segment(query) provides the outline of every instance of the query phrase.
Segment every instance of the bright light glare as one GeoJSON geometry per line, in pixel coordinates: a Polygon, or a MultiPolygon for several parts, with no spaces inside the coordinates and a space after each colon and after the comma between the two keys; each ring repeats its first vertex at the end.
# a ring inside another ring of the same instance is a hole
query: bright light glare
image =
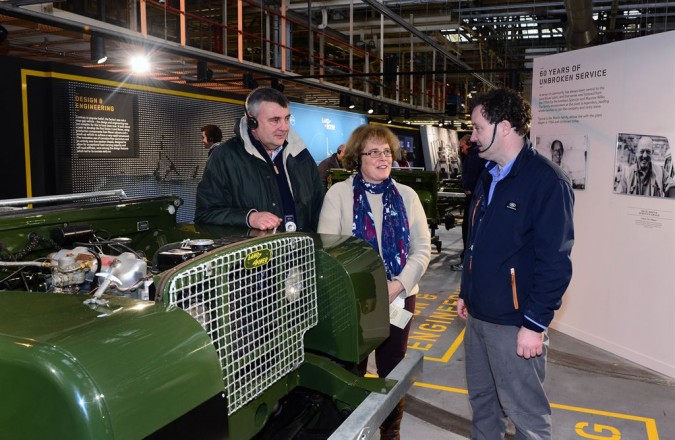
{"type": "Polygon", "coordinates": [[[293,302],[297,300],[300,296],[304,287],[303,282],[301,269],[293,266],[288,272],[286,281],[285,292],[286,297],[289,302],[293,302]]]}
{"type": "Polygon", "coordinates": [[[131,64],[132,70],[136,73],[144,73],[150,71],[150,63],[147,57],[142,55],[138,55],[133,57],[130,61],[130,66],[131,64]]]}

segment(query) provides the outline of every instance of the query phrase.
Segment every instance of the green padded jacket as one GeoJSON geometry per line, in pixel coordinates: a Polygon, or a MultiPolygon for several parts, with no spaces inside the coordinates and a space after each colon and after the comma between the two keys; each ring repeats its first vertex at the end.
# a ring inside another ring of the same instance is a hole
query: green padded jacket
{"type": "MultiPolygon", "coordinates": [[[[195,223],[247,227],[247,216],[253,210],[271,212],[283,219],[283,211],[281,195],[272,169],[251,142],[247,129],[246,119],[244,116],[234,128],[235,136],[215,146],[207,162],[202,179],[197,186],[195,223]]],[[[300,137],[291,128],[283,153],[284,164],[295,204],[296,216],[296,224],[299,231],[316,232],[324,193],[316,163],[300,137]]]]}

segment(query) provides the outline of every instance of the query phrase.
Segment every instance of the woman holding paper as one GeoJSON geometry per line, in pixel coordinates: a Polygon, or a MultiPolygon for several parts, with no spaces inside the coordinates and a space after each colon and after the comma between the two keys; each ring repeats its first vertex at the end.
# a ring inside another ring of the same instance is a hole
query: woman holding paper
{"type": "MultiPolygon", "coordinates": [[[[345,181],[332,185],[325,197],[320,215],[318,233],[356,236],[370,243],[379,252],[384,264],[388,281],[388,291],[392,320],[389,338],[376,349],[375,357],[379,377],[386,377],[404,357],[411,323],[409,318],[414,312],[418,282],[426,270],[430,259],[430,235],[425,212],[417,194],[412,188],[395,182],[390,177],[393,157],[398,157],[400,147],[398,137],[386,127],[371,125],[364,125],[357,128],[346,143],[342,163],[344,167],[358,172],[345,181]],[[401,312],[402,307],[410,313],[401,312]],[[401,320],[401,314],[408,318],[401,320]]],[[[381,439],[398,439],[403,409],[402,400],[380,428],[381,439]]],[[[360,366],[365,373],[365,364],[360,366]]]]}

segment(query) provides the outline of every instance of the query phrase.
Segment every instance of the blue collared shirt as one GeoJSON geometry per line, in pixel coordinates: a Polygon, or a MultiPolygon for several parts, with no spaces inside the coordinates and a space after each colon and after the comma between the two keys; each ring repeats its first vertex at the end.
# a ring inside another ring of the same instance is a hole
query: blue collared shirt
{"type": "Polygon", "coordinates": [[[516,159],[515,156],[512,160],[503,167],[500,168],[495,162],[494,166],[490,167],[490,164],[487,165],[489,173],[493,176],[489,191],[488,198],[488,206],[491,201],[494,190],[498,182],[504,179],[509,173],[516,159]]]}

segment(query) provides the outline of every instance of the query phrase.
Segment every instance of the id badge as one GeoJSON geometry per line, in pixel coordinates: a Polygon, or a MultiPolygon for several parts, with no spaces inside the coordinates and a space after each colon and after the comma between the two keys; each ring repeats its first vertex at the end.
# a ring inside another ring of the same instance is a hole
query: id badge
{"type": "Polygon", "coordinates": [[[288,232],[295,232],[297,229],[297,224],[296,226],[294,215],[285,215],[284,217],[285,231],[288,232]]]}

